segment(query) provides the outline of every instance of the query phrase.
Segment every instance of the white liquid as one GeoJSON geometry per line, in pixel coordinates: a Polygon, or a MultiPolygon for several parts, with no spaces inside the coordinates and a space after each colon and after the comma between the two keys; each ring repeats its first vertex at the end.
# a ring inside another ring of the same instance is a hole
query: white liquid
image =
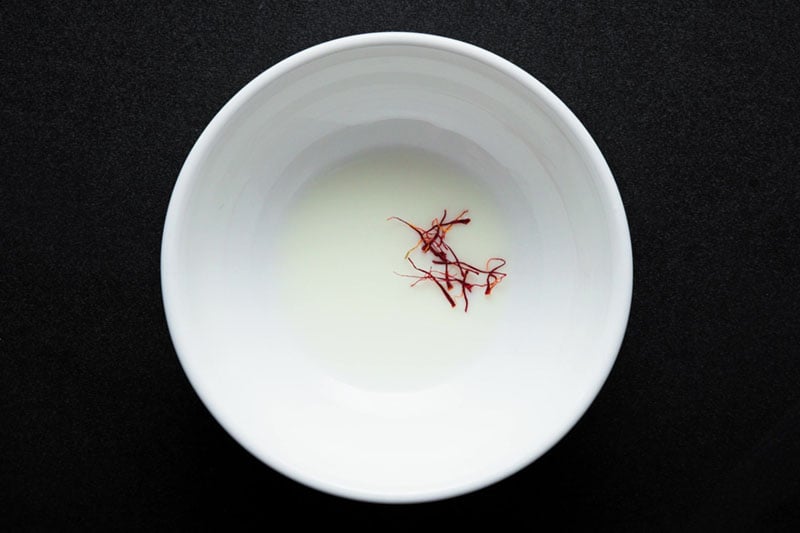
{"type": "MultiPolygon", "coordinates": [[[[456,298],[457,308],[452,308],[436,285],[429,281],[410,287],[412,280],[395,274],[415,274],[403,256],[419,239],[411,229],[396,221],[386,221],[393,215],[425,227],[446,208],[450,217],[468,208],[472,223],[452,229],[446,239],[462,260],[480,266],[491,256],[507,257],[509,242],[508,227],[487,185],[446,160],[417,149],[395,148],[372,151],[356,158],[309,183],[298,194],[289,209],[279,249],[283,304],[299,345],[333,377],[364,389],[392,391],[413,390],[442,383],[462,369],[491,343],[504,307],[504,296],[514,283],[512,274],[487,297],[479,287],[470,295],[468,312],[464,313],[464,301],[456,298]]],[[[415,253],[426,266],[430,263],[415,253]]],[[[503,269],[510,274],[513,264],[503,269]]]]}

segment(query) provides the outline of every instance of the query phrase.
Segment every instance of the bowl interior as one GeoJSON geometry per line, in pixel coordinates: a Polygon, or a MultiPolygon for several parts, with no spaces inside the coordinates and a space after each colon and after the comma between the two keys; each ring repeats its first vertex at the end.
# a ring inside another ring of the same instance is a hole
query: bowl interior
{"type": "Polygon", "coordinates": [[[221,111],[201,137],[182,170],[168,212],[162,258],[164,298],[170,329],[186,374],[212,413],[239,442],[269,465],[307,484],[341,495],[377,501],[416,501],[459,494],[498,480],[540,456],[574,424],[597,393],[613,364],[627,319],[631,285],[630,246],[621,203],[608,168],[587,133],[561,102],[531,77],[497,57],[469,45],[431,36],[383,34],[349,38],[314,47],[276,66],[249,84],[221,111]],[[454,214],[468,208],[474,222],[451,232],[454,244],[477,263],[496,255],[506,259],[508,276],[490,296],[471,295],[469,312],[450,307],[432,283],[410,288],[404,254],[417,240],[412,231],[387,217],[399,216],[425,225],[445,209],[454,214]]]}

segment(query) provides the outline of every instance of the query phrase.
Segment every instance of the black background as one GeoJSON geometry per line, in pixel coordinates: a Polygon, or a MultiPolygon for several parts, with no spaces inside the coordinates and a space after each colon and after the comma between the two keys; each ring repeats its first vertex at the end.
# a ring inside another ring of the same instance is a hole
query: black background
{"type": "Polygon", "coordinates": [[[270,527],[284,515],[300,525],[317,517],[354,525],[418,527],[433,519],[454,526],[484,517],[496,521],[514,518],[522,524],[621,530],[789,529],[800,526],[800,405],[798,223],[800,9],[797,2],[697,2],[641,3],[535,2],[414,2],[410,1],[65,3],[62,7],[5,0],[0,5],[0,520],[0,529],[203,529],[217,523],[270,527]],[[224,103],[251,78],[292,53],[339,36],[381,30],[406,30],[440,34],[483,46],[529,71],[558,95],[584,123],[609,161],[627,210],[634,250],[635,282],[630,324],[617,364],[596,402],[562,442],[523,472],[475,494],[422,506],[382,506],[348,501],[313,491],[277,474],[244,451],[217,425],[193,392],[178,363],[165,325],[160,292],[158,247],[169,196],[180,167],[200,132],[224,103]]]}

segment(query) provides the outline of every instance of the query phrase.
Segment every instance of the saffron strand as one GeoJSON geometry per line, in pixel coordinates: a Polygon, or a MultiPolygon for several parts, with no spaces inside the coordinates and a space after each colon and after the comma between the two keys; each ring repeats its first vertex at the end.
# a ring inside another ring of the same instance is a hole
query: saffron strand
{"type": "Polygon", "coordinates": [[[428,228],[424,229],[399,217],[393,216],[386,219],[399,221],[415,232],[418,237],[417,243],[407,251],[404,257],[420,275],[396,274],[414,279],[411,284],[412,288],[423,281],[431,280],[435,283],[452,307],[456,307],[455,299],[450,293],[458,283],[461,292],[456,297],[464,299],[464,312],[469,310],[469,295],[475,287],[484,288],[484,294],[489,295],[498,284],[508,275],[500,271],[507,263],[505,259],[498,257],[492,257],[487,260],[483,269],[474,266],[461,260],[449,244],[445,242],[446,235],[457,225],[468,225],[472,219],[466,217],[468,210],[464,209],[450,220],[446,219],[448,210],[444,209],[441,218],[434,218],[428,228]],[[415,263],[410,254],[418,249],[424,257],[429,251],[433,257],[430,261],[431,265],[440,266],[442,270],[436,270],[432,267],[426,270],[415,263]],[[474,282],[468,280],[470,275],[479,278],[474,282]]]}

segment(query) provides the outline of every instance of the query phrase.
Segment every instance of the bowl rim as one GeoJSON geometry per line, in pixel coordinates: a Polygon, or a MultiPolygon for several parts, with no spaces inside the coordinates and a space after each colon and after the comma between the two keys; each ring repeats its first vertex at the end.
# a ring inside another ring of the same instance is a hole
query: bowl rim
{"type": "Polygon", "coordinates": [[[169,201],[162,235],[160,268],[163,305],[169,332],[180,363],[192,387],[215,420],[246,450],[268,466],[288,477],[318,490],[350,499],[382,503],[415,503],[450,498],[485,488],[521,470],[539,458],[561,440],[584,415],[603,387],[617,358],[627,326],[631,304],[633,284],[633,262],[629,229],[621,197],[608,164],[593,139],[580,121],[558,97],[530,74],[504,58],[475,45],[443,36],[410,32],[378,32],[346,36],[318,44],[294,54],[264,71],[244,86],[220,109],[195,142],[180,171],[169,201]],[[540,446],[504,469],[472,481],[451,486],[388,494],[344,487],[295,468],[253,446],[218,414],[210,393],[205,389],[186,349],[189,332],[179,313],[175,287],[178,275],[170,266],[176,263],[180,239],[180,226],[188,205],[190,189],[206,154],[216,141],[221,130],[241,107],[266,86],[287,73],[311,61],[346,50],[388,45],[425,47],[452,53],[475,60],[514,80],[537,97],[562,130],[584,154],[594,171],[596,185],[607,214],[611,239],[613,270],[612,291],[608,314],[612,327],[597,349],[603,353],[606,361],[605,367],[596,377],[591,391],[587,391],[580,406],[563,426],[564,430],[554,435],[544,446],[540,446]]]}

